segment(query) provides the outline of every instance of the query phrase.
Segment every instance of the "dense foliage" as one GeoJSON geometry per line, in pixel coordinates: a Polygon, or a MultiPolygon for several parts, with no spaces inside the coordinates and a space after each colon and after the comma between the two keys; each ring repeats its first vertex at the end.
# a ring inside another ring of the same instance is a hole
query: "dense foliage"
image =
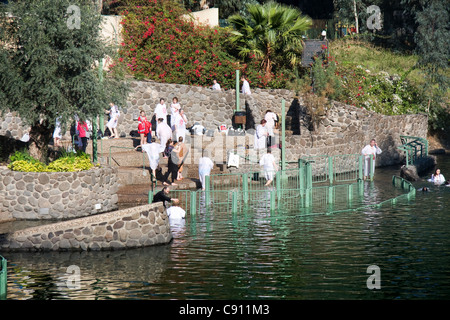
{"type": "Polygon", "coordinates": [[[112,68],[119,68],[124,65],[131,74],[139,79],[144,78],[160,82],[175,83],[210,87],[214,78],[218,81],[224,89],[235,88],[235,71],[240,70],[241,74],[245,74],[253,87],[265,87],[280,88],[285,87],[287,79],[286,73],[279,69],[277,74],[273,74],[269,83],[264,78],[264,72],[261,68],[262,58],[251,56],[244,61],[238,57],[233,56],[228,42],[229,30],[222,28],[213,28],[195,23],[189,16],[185,8],[175,0],[152,0],[143,2],[137,1],[129,1],[123,12],[124,18],[122,22],[123,28],[123,40],[120,51],[121,58],[112,68]]]}
{"type": "Polygon", "coordinates": [[[43,160],[47,157],[48,144],[51,140],[55,121],[59,116],[63,125],[71,123],[76,113],[83,120],[101,114],[111,101],[118,104],[123,103],[126,93],[125,84],[109,77],[100,78],[95,65],[110,52],[100,38],[100,29],[101,17],[96,11],[91,0],[31,0],[29,1],[10,1],[9,4],[0,6],[0,43],[8,44],[0,47],[0,111],[14,111],[30,128],[30,151],[32,155],[43,160]]]}

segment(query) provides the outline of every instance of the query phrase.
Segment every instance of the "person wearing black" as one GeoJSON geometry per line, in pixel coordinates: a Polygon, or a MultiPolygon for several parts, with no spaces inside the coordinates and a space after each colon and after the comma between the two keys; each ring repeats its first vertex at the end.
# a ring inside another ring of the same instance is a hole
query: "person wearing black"
{"type": "Polygon", "coordinates": [[[178,184],[174,183],[178,176],[179,165],[180,163],[179,155],[180,147],[176,141],[174,143],[174,147],[171,151],[168,160],[168,170],[164,176],[163,185],[169,185],[168,178],[171,173],[171,177],[172,181],[171,185],[176,185],[178,184]]]}
{"type": "Polygon", "coordinates": [[[169,202],[174,201],[178,201],[178,199],[169,197],[168,195],[170,191],[170,189],[167,185],[166,187],[163,187],[163,189],[154,195],[152,203],[163,202],[163,205],[166,209],[166,201],[169,202]]]}

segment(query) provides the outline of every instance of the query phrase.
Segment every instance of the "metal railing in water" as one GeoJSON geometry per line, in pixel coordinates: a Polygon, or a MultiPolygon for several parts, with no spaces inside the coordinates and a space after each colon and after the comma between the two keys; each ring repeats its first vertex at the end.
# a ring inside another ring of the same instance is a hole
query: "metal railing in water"
{"type": "Polygon", "coordinates": [[[428,156],[428,143],[427,139],[418,137],[410,136],[400,136],[401,141],[402,145],[396,148],[405,152],[406,162],[406,166],[414,165],[417,160],[424,157],[428,156]]]}
{"type": "Polygon", "coordinates": [[[7,291],[7,260],[2,256],[0,256],[0,267],[1,265],[0,274],[0,300],[2,300],[6,299],[7,291]]]}
{"type": "MultiPolygon", "coordinates": [[[[306,182],[302,188],[296,183],[289,182],[281,183],[259,189],[248,189],[240,190],[236,189],[220,190],[214,190],[208,187],[209,180],[207,175],[205,190],[194,191],[190,190],[171,190],[171,197],[179,199],[180,205],[191,215],[213,212],[230,212],[234,213],[241,212],[249,208],[254,211],[298,210],[299,213],[315,214],[362,210],[387,204],[393,205],[402,199],[410,200],[414,198],[416,191],[414,187],[409,181],[397,176],[393,176],[392,181],[394,187],[406,191],[404,194],[384,200],[380,202],[375,202],[370,199],[366,199],[365,183],[361,180],[351,183],[331,185],[313,186],[309,177],[310,182],[306,182]]],[[[282,181],[283,172],[277,172],[278,181],[282,181]]],[[[149,191],[149,204],[152,200],[153,192],[149,191]]],[[[288,181],[290,176],[286,175],[288,181]]]]}

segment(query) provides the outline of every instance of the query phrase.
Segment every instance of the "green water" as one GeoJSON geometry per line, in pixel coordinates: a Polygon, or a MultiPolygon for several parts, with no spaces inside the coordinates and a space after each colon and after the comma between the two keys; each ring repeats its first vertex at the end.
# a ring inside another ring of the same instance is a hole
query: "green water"
{"type": "MultiPolygon", "coordinates": [[[[271,213],[262,209],[234,215],[230,213],[200,214],[188,218],[185,225],[173,228],[174,240],[168,245],[114,252],[2,253],[8,261],[8,299],[251,299],[450,299],[450,274],[447,269],[450,262],[450,187],[438,186],[423,181],[414,183],[415,187],[431,186],[431,193],[418,192],[414,200],[378,208],[329,214],[301,215],[295,210],[271,213]],[[371,274],[366,269],[375,264],[380,270],[380,289],[369,290],[367,280],[371,274]],[[80,271],[80,280],[78,288],[68,288],[68,266],[76,265],[80,271]]],[[[399,172],[399,167],[377,168],[374,184],[367,183],[364,196],[368,203],[389,198],[396,192],[392,189],[391,176],[399,172]]],[[[438,156],[438,165],[446,178],[450,180],[450,156],[438,156]]]]}

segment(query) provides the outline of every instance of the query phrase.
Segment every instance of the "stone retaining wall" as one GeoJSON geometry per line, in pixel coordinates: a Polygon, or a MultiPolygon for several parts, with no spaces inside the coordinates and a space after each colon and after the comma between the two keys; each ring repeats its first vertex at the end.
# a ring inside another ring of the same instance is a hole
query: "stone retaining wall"
{"type": "Polygon", "coordinates": [[[173,237],[170,228],[169,220],[161,202],[147,205],[81,218],[20,230],[6,235],[0,235],[0,250],[5,251],[68,251],[111,250],[142,247],[169,243],[173,237]]]}
{"type": "Polygon", "coordinates": [[[0,218],[27,219],[31,220],[48,219],[66,219],[75,218],[118,209],[118,179],[117,168],[107,167],[102,167],[86,171],[55,173],[17,172],[6,169],[0,170],[0,218]]]}
{"type": "MultiPolygon", "coordinates": [[[[423,138],[427,138],[428,118],[424,114],[414,115],[386,116],[337,102],[333,102],[324,120],[315,131],[310,131],[306,120],[307,116],[302,101],[296,99],[294,92],[283,89],[252,89],[251,97],[240,96],[241,111],[248,105],[248,120],[259,124],[268,108],[281,116],[281,100],[285,100],[286,119],[288,132],[286,136],[286,157],[288,161],[295,161],[302,155],[330,155],[358,153],[372,138],[376,138],[383,152],[377,159],[378,165],[388,165],[401,162],[404,156],[396,149],[401,144],[400,135],[418,136],[423,138]]],[[[221,91],[214,91],[207,88],[176,84],[168,84],[149,81],[131,81],[131,92],[126,106],[122,106],[122,110],[117,131],[128,136],[131,130],[137,130],[137,119],[141,109],[145,111],[148,117],[152,117],[156,105],[161,97],[166,98],[166,104],[170,105],[171,99],[176,95],[188,118],[188,127],[197,122],[209,129],[216,129],[219,125],[224,124],[231,126],[236,103],[235,98],[235,90],[221,91]]],[[[8,132],[17,132],[16,125],[20,121],[8,114],[0,129],[0,135],[6,131],[5,127],[11,127],[8,132]]],[[[249,140],[252,145],[252,136],[249,140]]],[[[219,143],[222,138],[218,137],[219,143]]]]}

